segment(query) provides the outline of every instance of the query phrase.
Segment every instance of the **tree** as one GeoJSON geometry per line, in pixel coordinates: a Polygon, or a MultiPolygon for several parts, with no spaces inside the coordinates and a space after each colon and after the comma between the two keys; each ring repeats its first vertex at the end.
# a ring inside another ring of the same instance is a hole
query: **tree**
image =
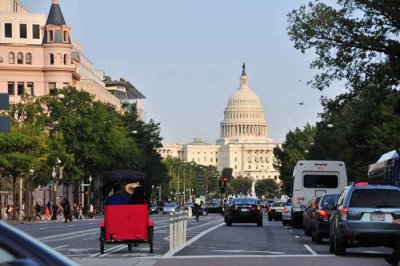
{"type": "Polygon", "coordinates": [[[240,176],[235,178],[230,182],[230,186],[233,191],[234,194],[248,194],[252,186],[252,180],[249,178],[240,176]]]}
{"type": "Polygon", "coordinates": [[[302,129],[297,128],[293,131],[290,131],[286,136],[285,142],[282,144],[282,148],[278,146],[273,150],[275,159],[274,166],[280,173],[280,178],[282,182],[282,188],[287,194],[291,193],[292,177],[293,171],[296,164],[298,160],[303,160],[307,159],[308,153],[310,149],[314,142],[314,138],[316,131],[315,127],[308,124],[302,129]]]}
{"type": "Polygon", "coordinates": [[[399,40],[400,24],[400,11],[398,1],[394,0],[383,1],[379,0],[337,0],[337,8],[332,7],[318,1],[312,1],[307,6],[303,5],[297,10],[292,11],[288,16],[289,25],[288,30],[290,38],[294,43],[294,47],[303,53],[312,48],[318,57],[312,62],[311,67],[323,71],[316,75],[313,83],[314,87],[321,90],[327,87],[335,80],[347,80],[347,89],[366,89],[368,84],[378,84],[382,81],[387,82],[390,87],[397,86],[400,79],[400,44],[399,40]]]}
{"type": "Polygon", "coordinates": [[[229,182],[234,179],[233,174],[232,176],[233,170],[233,168],[225,168],[222,170],[222,174],[220,174],[224,177],[227,177],[228,178],[228,182],[229,182]]]}
{"type": "Polygon", "coordinates": [[[273,198],[275,196],[275,192],[278,188],[278,184],[276,183],[274,179],[263,179],[261,180],[257,180],[255,184],[255,189],[256,193],[258,196],[263,195],[269,198],[273,198]]]}

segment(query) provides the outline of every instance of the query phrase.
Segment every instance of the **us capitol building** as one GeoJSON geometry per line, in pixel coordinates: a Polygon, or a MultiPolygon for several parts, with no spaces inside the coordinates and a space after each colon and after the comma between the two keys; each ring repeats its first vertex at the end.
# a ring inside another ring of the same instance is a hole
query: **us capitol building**
{"type": "Polygon", "coordinates": [[[224,119],[220,124],[220,137],[215,144],[209,144],[204,142],[197,138],[193,142],[186,144],[165,144],[158,150],[163,158],[172,157],[176,157],[188,162],[193,161],[202,165],[212,165],[217,167],[220,172],[225,168],[232,168],[234,177],[242,176],[251,178],[253,180],[272,178],[278,181],[279,172],[274,169],[273,164],[274,159],[273,150],[278,144],[273,142],[268,136],[268,124],[265,118],[264,111],[260,99],[250,88],[248,84],[248,77],[245,71],[245,64],[243,64],[243,70],[240,79],[240,87],[232,94],[224,111],[224,119]]]}

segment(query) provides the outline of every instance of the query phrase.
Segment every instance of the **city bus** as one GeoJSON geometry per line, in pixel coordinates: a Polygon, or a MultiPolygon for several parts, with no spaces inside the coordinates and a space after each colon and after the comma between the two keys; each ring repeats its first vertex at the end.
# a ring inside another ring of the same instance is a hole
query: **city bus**
{"type": "Polygon", "coordinates": [[[400,186],[400,150],[398,149],[383,154],[380,158],[376,163],[369,165],[368,172],[368,181],[370,184],[391,185],[396,186],[400,186]]]}

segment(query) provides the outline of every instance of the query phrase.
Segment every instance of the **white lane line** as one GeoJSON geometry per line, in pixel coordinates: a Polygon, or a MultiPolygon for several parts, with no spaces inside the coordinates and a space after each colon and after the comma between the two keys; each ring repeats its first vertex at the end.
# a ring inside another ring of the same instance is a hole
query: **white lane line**
{"type": "Polygon", "coordinates": [[[101,255],[98,257],[104,257],[108,255],[123,249],[125,248],[128,249],[127,245],[120,245],[120,246],[112,250],[107,252],[107,253],[101,255]]]}
{"type": "Polygon", "coordinates": [[[76,225],[67,225],[67,227],[74,227],[78,225],[76,225]]]}
{"type": "Polygon", "coordinates": [[[305,244],[304,246],[312,255],[317,256],[315,255],[321,256],[315,252],[311,247],[305,244]]]}
{"type": "Polygon", "coordinates": [[[295,238],[299,239],[301,237],[296,235],[295,234],[295,238]]]}
{"type": "Polygon", "coordinates": [[[98,232],[92,232],[94,233],[89,233],[80,235],[65,237],[66,238],[52,239],[42,240],[42,242],[46,243],[51,242],[55,242],[67,240],[77,238],[81,238],[85,236],[96,234],[98,234],[98,232]]]}
{"type": "Polygon", "coordinates": [[[120,248],[126,245],[117,245],[117,246],[107,249],[104,254],[99,253],[101,252],[93,254],[88,257],[94,258],[92,257],[96,257],[100,255],[105,255],[109,252],[115,249],[120,248]]]}
{"type": "Polygon", "coordinates": [[[293,232],[293,230],[289,229],[290,232],[293,232]]]}
{"type": "MultiPolygon", "coordinates": [[[[235,255],[231,254],[229,255],[208,255],[188,256],[173,256],[173,259],[190,259],[217,258],[289,258],[287,257],[295,258],[316,257],[333,257],[336,255],[314,255],[316,256],[310,255],[301,254],[295,255],[297,254],[290,255],[292,254],[276,255],[235,255]]],[[[161,257],[148,257],[146,258],[153,259],[170,259],[170,257],[165,257],[165,255],[161,257]]]]}
{"type": "Polygon", "coordinates": [[[91,229],[78,231],[67,233],[62,234],[54,235],[38,238],[37,239],[41,241],[50,239],[57,238],[69,235],[79,234],[88,232],[99,231],[99,228],[95,228],[97,229],[91,229]]]}
{"type": "Polygon", "coordinates": [[[364,251],[361,253],[370,254],[386,254],[384,252],[374,251],[364,251]]]}
{"type": "Polygon", "coordinates": [[[54,248],[52,248],[56,250],[66,247],[68,247],[70,245],[62,245],[64,246],[59,246],[54,248]]]}
{"type": "Polygon", "coordinates": [[[206,225],[217,222],[221,222],[217,220],[216,221],[212,221],[207,223],[196,226],[191,227],[186,230],[189,231],[196,228],[205,226],[206,225]]]}
{"type": "Polygon", "coordinates": [[[274,255],[283,255],[287,253],[282,252],[266,251],[255,251],[239,250],[210,250],[213,252],[217,252],[234,253],[262,253],[274,255]]]}
{"type": "Polygon", "coordinates": [[[172,257],[173,255],[181,250],[186,247],[189,246],[202,237],[208,233],[218,228],[219,227],[223,226],[226,223],[221,223],[213,227],[208,229],[208,230],[202,232],[196,236],[192,238],[183,245],[180,247],[176,249],[170,251],[163,255],[165,256],[162,257],[172,257]]]}

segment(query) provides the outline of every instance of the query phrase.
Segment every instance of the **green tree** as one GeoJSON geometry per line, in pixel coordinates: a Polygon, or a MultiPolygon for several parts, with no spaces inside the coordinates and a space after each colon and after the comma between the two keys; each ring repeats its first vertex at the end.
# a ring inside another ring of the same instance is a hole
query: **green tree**
{"type": "Polygon", "coordinates": [[[327,87],[335,80],[346,80],[348,89],[366,89],[368,84],[378,84],[384,80],[391,86],[397,86],[400,79],[400,44],[399,40],[400,24],[400,15],[398,1],[337,0],[337,5],[333,7],[319,1],[312,1],[307,5],[302,6],[297,10],[292,11],[288,16],[289,25],[288,30],[290,38],[294,43],[294,47],[303,53],[307,50],[313,49],[318,57],[312,62],[311,67],[320,71],[315,77],[313,86],[321,90],[327,87]]]}
{"type": "Polygon", "coordinates": [[[310,149],[314,142],[314,137],[316,133],[316,128],[308,124],[302,130],[297,127],[294,131],[290,131],[286,136],[285,142],[282,145],[282,147],[276,146],[273,151],[275,157],[274,168],[280,172],[280,178],[282,182],[282,188],[287,194],[292,192],[291,191],[293,170],[298,160],[304,160],[308,158],[308,153],[310,149]]]}
{"type": "Polygon", "coordinates": [[[250,192],[252,185],[252,181],[251,179],[246,177],[239,176],[235,178],[234,178],[229,184],[232,190],[233,190],[233,194],[246,194],[250,192]]]}
{"type": "Polygon", "coordinates": [[[234,178],[232,174],[233,172],[233,168],[224,168],[222,171],[222,172],[221,176],[226,177],[228,178],[228,182],[230,182],[234,178]]]}
{"type": "Polygon", "coordinates": [[[278,188],[278,185],[274,179],[263,179],[261,180],[257,180],[255,184],[255,190],[257,195],[259,196],[263,195],[267,197],[268,198],[274,197],[275,196],[275,192],[278,188]]]}

